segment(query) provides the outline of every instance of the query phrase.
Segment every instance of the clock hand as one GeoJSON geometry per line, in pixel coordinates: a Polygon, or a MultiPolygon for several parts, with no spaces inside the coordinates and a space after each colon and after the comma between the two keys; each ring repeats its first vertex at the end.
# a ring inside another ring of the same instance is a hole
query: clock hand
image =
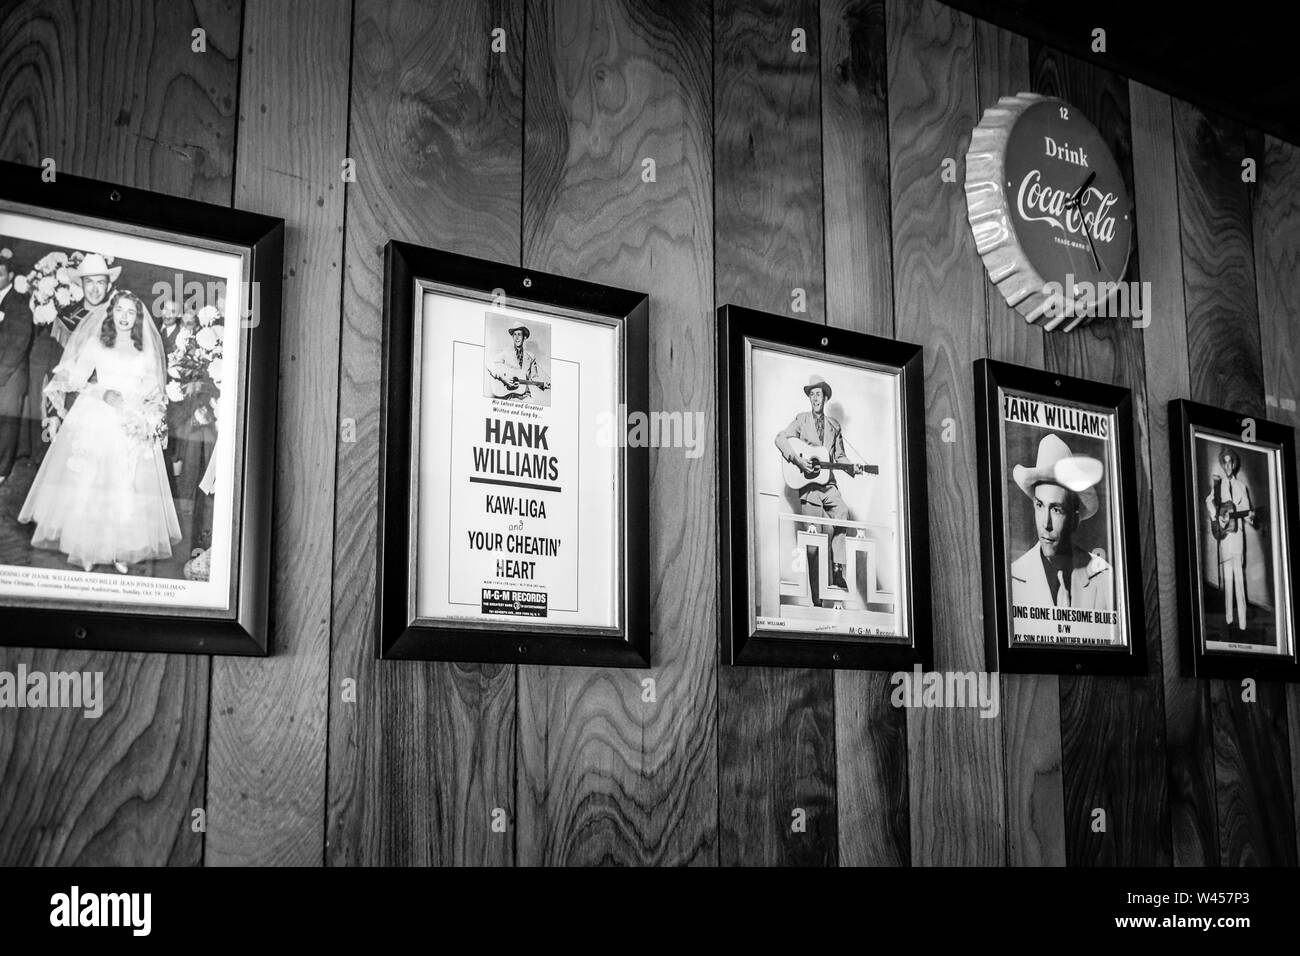
{"type": "Polygon", "coordinates": [[[1081,202],[1083,194],[1095,179],[1096,173],[1092,170],[1068,202],[1075,207],[1084,228],[1085,233],[1096,270],[1101,271],[1100,262],[1090,233],[1084,220],[1081,202]]]}

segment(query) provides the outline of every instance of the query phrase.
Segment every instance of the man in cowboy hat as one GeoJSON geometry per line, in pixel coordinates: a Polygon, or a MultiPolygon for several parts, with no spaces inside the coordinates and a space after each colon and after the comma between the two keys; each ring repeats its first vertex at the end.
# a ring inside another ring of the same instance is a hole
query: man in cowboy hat
{"type": "MultiPolygon", "coordinates": [[[[793,448],[789,440],[796,438],[809,445],[826,448],[831,462],[849,462],[844,450],[841,424],[825,413],[825,404],[832,396],[832,389],[820,375],[812,375],[803,390],[809,401],[810,411],[798,413],[789,425],[775,435],[775,444],[782,456],[806,474],[815,474],[818,470],[810,461],[793,448]]],[[[835,472],[831,470],[827,484],[807,484],[800,492],[801,511],[805,515],[844,520],[850,516],[835,478],[835,472]]],[[[832,587],[846,588],[844,576],[844,527],[832,525],[831,542],[833,560],[832,587]]],[[[853,473],[859,473],[861,466],[856,466],[853,473]]]]}
{"type": "Polygon", "coordinates": [[[29,363],[29,415],[34,410],[32,426],[36,430],[31,442],[33,462],[39,465],[53,436],[50,426],[55,418],[55,412],[49,408],[43,390],[48,378],[59,361],[69,338],[82,321],[102,323],[107,313],[107,305],[122,267],[109,265],[105,257],[97,253],[85,255],[78,267],[67,269],[68,280],[82,290],[82,299],[64,308],[54,319],[47,334],[38,334],[32,348],[29,363]]]}
{"type": "Polygon", "coordinates": [[[1075,455],[1057,434],[1047,434],[1039,443],[1036,463],[1032,467],[1015,465],[1012,479],[1033,503],[1038,541],[1010,566],[1012,598],[1014,604],[1111,611],[1114,606],[1112,570],[1100,548],[1089,554],[1074,544],[1074,534],[1079,524],[1097,513],[1099,502],[1095,487],[1103,476],[1103,462],[1091,457],[1075,455]]]}
{"type": "Polygon", "coordinates": [[[1212,490],[1205,500],[1211,521],[1218,524],[1217,544],[1226,626],[1234,624],[1234,598],[1238,630],[1247,630],[1247,607],[1245,585],[1245,528],[1247,521],[1255,528],[1258,522],[1250,487],[1239,474],[1240,458],[1234,449],[1223,447],[1218,458],[1219,467],[1212,476],[1212,490]]]}
{"type": "Polygon", "coordinates": [[[0,484],[4,483],[10,474],[18,451],[23,405],[28,389],[28,357],[34,333],[33,318],[26,294],[21,294],[13,287],[18,272],[11,249],[0,247],[0,484]]]}
{"type": "Polygon", "coordinates": [[[488,367],[488,373],[501,384],[502,388],[498,389],[498,397],[525,402],[536,401],[542,396],[534,396],[533,388],[542,393],[551,387],[541,371],[537,356],[523,345],[531,333],[527,325],[519,324],[508,329],[513,344],[499,353],[488,367]]]}

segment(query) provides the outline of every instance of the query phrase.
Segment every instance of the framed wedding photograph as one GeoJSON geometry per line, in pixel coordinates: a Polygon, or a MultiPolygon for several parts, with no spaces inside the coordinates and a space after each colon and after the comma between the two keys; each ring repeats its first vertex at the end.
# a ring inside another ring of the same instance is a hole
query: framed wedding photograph
{"type": "Polygon", "coordinates": [[[1168,408],[1179,597],[1179,615],[1183,673],[1190,677],[1300,680],[1296,635],[1300,625],[1294,598],[1293,562],[1297,537],[1297,485],[1294,429],[1289,426],[1185,400],[1174,400],[1168,408]]]}
{"type": "Polygon", "coordinates": [[[379,508],[377,641],[379,658],[644,667],[650,663],[648,448],[626,429],[630,414],[643,413],[648,403],[648,296],[392,240],[385,249],[384,374],[379,508]]]}
{"type": "Polygon", "coordinates": [[[1125,388],[982,359],[974,367],[977,417],[987,668],[1012,673],[1141,674],[1146,672],[1145,623],[1140,564],[1131,395],[1125,388]]]}
{"type": "Polygon", "coordinates": [[[66,175],[45,182],[41,169],[0,162],[0,603],[6,623],[0,645],[256,655],[268,654],[269,574],[283,234],[283,220],[66,175]]]}
{"type": "Polygon", "coordinates": [[[932,662],[922,351],[919,346],[728,305],[718,309],[718,430],[723,659],[729,664],[899,670],[932,662]]]}

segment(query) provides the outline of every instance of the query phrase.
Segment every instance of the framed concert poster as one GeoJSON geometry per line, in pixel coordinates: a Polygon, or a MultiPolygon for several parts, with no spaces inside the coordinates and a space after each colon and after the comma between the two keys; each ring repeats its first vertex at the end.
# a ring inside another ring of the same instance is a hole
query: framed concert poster
{"type": "Polygon", "coordinates": [[[283,220],[66,175],[46,183],[40,169],[2,162],[0,169],[0,603],[5,621],[0,645],[262,655],[268,653],[269,570],[283,235],[283,220]]]}
{"type": "Polygon", "coordinates": [[[987,667],[1013,673],[1142,674],[1146,670],[1145,623],[1140,568],[1131,396],[1125,388],[982,359],[975,363],[987,667]]]}
{"type": "Polygon", "coordinates": [[[1300,624],[1294,599],[1293,562],[1297,537],[1297,486],[1294,430],[1288,426],[1184,400],[1169,403],[1173,517],[1177,557],[1182,665],[1185,676],[1234,678],[1245,677],[1300,681],[1300,663],[1297,659],[1297,634],[1300,624]]]}
{"type": "Polygon", "coordinates": [[[728,663],[893,670],[931,664],[930,605],[922,349],[918,346],[728,305],[718,310],[720,537],[724,661],[728,663]]]}
{"type": "Polygon", "coordinates": [[[649,664],[649,552],[648,453],[644,443],[629,440],[628,410],[644,410],[648,402],[648,299],[645,295],[394,241],[385,250],[384,379],[379,535],[377,640],[379,658],[638,666],[649,664]]]}

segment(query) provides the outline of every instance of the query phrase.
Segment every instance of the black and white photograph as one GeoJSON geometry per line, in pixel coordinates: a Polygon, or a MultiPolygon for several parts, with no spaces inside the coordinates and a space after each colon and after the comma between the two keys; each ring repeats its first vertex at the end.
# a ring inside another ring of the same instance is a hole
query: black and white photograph
{"type": "Polygon", "coordinates": [[[0,213],[0,323],[5,381],[0,394],[0,592],[13,598],[105,599],[198,607],[224,607],[231,571],[231,532],[235,459],[231,440],[240,372],[240,321],[225,317],[226,289],[241,286],[241,258],[127,235],[60,224],[29,216],[0,213]]]}
{"type": "Polygon", "coordinates": [[[1141,610],[1133,599],[1138,571],[1134,522],[1126,520],[1126,509],[1134,508],[1130,469],[1126,394],[1121,389],[982,360],[975,367],[981,417],[980,456],[986,587],[986,629],[997,638],[991,642],[993,657],[1004,665],[1072,669],[1091,653],[1112,653],[1095,666],[1103,668],[1124,667],[1136,653],[1133,627],[1140,626],[1141,610]]]}
{"type": "Polygon", "coordinates": [[[917,651],[916,572],[927,552],[916,531],[918,445],[912,437],[919,370],[919,348],[850,333],[837,332],[835,347],[820,347],[823,329],[794,321],[783,327],[766,315],[726,306],[721,312],[721,361],[727,364],[726,427],[722,445],[731,455],[730,559],[732,568],[733,641],[757,654],[763,647],[804,646],[795,655],[816,655],[823,642],[849,644],[839,659],[871,663],[870,646],[890,649],[874,660],[899,660],[917,651]]]}
{"type": "Polygon", "coordinates": [[[389,509],[381,555],[393,594],[380,631],[382,657],[435,656],[471,660],[516,659],[521,645],[512,635],[525,626],[539,634],[529,660],[557,660],[586,641],[607,660],[640,660],[630,638],[642,627],[629,555],[647,546],[632,517],[635,495],[628,482],[638,473],[646,451],[618,440],[617,422],[629,406],[629,387],[643,356],[631,355],[639,305],[634,295],[614,292],[590,299],[628,312],[601,313],[572,307],[578,296],[557,276],[550,282],[481,260],[391,243],[389,265],[402,271],[389,285],[386,450],[410,477],[406,488],[392,482],[383,491],[389,509]],[[523,295],[494,294],[513,277],[523,295]]]}
{"type": "Polygon", "coordinates": [[[754,390],[749,445],[754,467],[756,499],[753,520],[756,544],[753,571],[758,584],[758,627],[907,639],[907,624],[900,614],[901,529],[899,525],[898,382],[895,374],[756,347],[751,352],[751,373],[764,387],[754,390]]]}
{"type": "MultiPolygon", "coordinates": [[[[244,535],[259,529],[245,514],[247,481],[262,472],[249,441],[273,427],[273,419],[249,427],[252,344],[272,356],[276,324],[262,299],[277,303],[272,288],[254,280],[254,249],[277,229],[275,221],[224,210],[205,221],[197,203],[193,238],[150,226],[151,197],[71,178],[44,194],[70,208],[38,208],[7,198],[0,205],[0,602],[12,609],[155,615],[220,622],[247,622],[246,578],[264,559],[245,555],[244,535]],[[144,211],[131,222],[93,216],[102,202],[121,215],[137,202],[144,211]],[[245,230],[254,237],[247,246],[237,241],[245,230]]],[[[140,640],[183,640],[182,627],[163,635],[139,628],[140,640]]],[[[13,640],[54,641],[50,632],[26,632],[13,640]]],[[[257,412],[266,416],[274,411],[274,394],[257,412]]],[[[233,639],[238,644],[250,635],[241,623],[233,639]]]]}
{"type": "Polygon", "coordinates": [[[538,318],[525,321],[501,313],[489,312],[484,317],[484,396],[493,399],[547,407],[551,404],[550,346],[551,342],[551,324],[538,318]]]}
{"type": "Polygon", "coordinates": [[[1294,482],[1294,440],[1291,428],[1261,419],[1244,417],[1189,402],[1171,403],[1171,453],[1175,476],[1182,485],[1174,521],[1182,548],[1180,573],[1187,648],[1193,673],[1234,666],[1250,674],[1260,665],[1281,676],[1296,663],[1296,629],[1291,560],[1295,505],[1288,489],[1294,482]]]}

